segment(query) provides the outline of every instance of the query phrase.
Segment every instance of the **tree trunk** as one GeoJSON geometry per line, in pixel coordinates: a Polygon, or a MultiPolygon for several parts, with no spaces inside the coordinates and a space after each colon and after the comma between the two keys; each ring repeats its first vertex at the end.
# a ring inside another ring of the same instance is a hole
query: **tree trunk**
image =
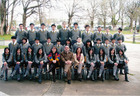
{"type": "Polygon", "coordinates": [[[72,17],[70,16],[69,15],[68,24],[69,29],[71,27],[71,23],[72,17]]]}
{"type": "Polygon", "coordinates": [[[26,11],[24,11],[23,16],[23,21],[22,19],[24,29],[26,29],[26,19],[27,19],[26,15],[26,11]]]}
{"type": "Polygon", "coordinates": [[[129,25],[130,30],[133,30],[133,20],[134,19],[130,18],[130,27],[129,25]]]}
{"type": "Polygon", "coordinates": [[[91,30],[93,30],[94,26],[94,22],[95,21],[91,20],[91,24],[90,24],[91,26],[91,30]]]}
{"type": "Polygon", "coordinates": [[[104,18],[104,23],[103,21],[104,25],[104,31],[106,27],[106,18],[104,18]]]}

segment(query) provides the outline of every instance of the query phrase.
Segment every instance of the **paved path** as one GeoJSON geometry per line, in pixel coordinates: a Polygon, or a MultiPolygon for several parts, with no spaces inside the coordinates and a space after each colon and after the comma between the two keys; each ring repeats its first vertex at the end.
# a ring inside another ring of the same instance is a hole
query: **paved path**
{"type": "MultiPolygon", "coordinates": [[[[126,44],[127,48],[127,56],[128,56],[130,61],[129,64],[129,74],[130,72],[129,78],[130,82],[125,82],[124,79],[124,75],[120,75],[120,81],[109,80],[103,81],[105,82],[99,81],[94,82],[89,80],[88,80],[81,82],[75,80],[74,82],[73,80],[71,85],[69,85],[63,81],[57,80],[56,83],[53,83],[53,82],[49,80],[43,81],[43,83],[41,84],[39,84],[35,81],[30,81],[26,80],[19,82],[18,82],[15,80],[10,80],[6,82],[2,80],[0,80],[0,96],[7,95],[16,95],[33,96],[31,95],[40,96],[44,96],[55,95],[59,96],[74,95],[105,95],[109,96],[116,95],[120,95],[125,96],[123,95],[136,96],[140,96],[140,89],[139,91],[140,85],[140,63],[140,44],[128,44],[128,43],[126,44]]],[[[0,49],[0,61],[1,59],[1,55],[3,51],[4,50],[0,49]]],[[[0,63],[1,65],[1,60],[0,63]]]]}

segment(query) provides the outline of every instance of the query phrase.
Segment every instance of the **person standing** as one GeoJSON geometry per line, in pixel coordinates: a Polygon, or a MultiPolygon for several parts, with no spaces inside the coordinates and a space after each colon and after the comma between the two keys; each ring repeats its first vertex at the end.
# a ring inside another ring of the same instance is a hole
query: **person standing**
{"type": "Polygon", "coordinates": [[[22,39],[27,36],[27,32],[23,29],[23,24],[19,24],[19,29],[15,32],[16,40],[17,38],[17,43],[21,44],[22,43],[22,39]]]}
{"type": "Polygon", "coordinates": [[[118,33],[115,33],[113,36],[113,37],[116,41],[117,44],[119,42],[117,41],[120,37],[121,38],[123,43],[124,41],[124,35],[122,33],[122,28],[118,28],[118,33]]]}

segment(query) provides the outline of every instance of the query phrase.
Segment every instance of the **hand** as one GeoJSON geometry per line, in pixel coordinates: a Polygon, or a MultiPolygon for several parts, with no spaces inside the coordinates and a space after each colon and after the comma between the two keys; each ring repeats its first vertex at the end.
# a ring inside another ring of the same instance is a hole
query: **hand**
{"type": "Polygon", "coordinates": [[[71,64],[72,62],[73,61],[68,61],[68,64],[71,64]]]}
{"type": "Polygon", "coordinates": [[[128,64],[128,62],[129,61],[125,60],[125,63],[128,64]]]}
{"type": "Polygon", "coordinates": [[[100,63],[103,64],[105,63],[101,61],[100,63]]]}
{"type": "Polygon", "coordinates": [[[92,61],[91,65],[94,66],[94,63],[92,61]]]}
{"type": "Polygon", "coordinates": [[[113,64],[116,66],[118,66],[118,64],[116,63],[113,64]]]}
{"type": "Polygon", "coordinates": [[[7,62],[4,62],[4,65],[7,65],[7,62]]]}
{"type": "Polygon", "coordinates": [[[41,61],[40,64],[43,64],[43,61],[41,61]]]}
{"type": "Polygon", "coordinates": [[[20,62],[17,62],[17,64],[20,64],[20,62]]]}
{"type": "Polygon", "coordinates": [[[53,60],[53,63],[56,63],[56,60],[53,60]]]}

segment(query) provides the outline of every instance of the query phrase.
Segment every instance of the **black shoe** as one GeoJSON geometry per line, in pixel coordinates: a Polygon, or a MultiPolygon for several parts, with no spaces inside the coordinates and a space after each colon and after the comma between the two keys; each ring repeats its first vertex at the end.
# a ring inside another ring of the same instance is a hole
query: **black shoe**
{"type": "Polygon", "coordinates": [[[115,75],[114,77],[114,80],[119,81],[119,77],[118,79],[115,75]]]}
{"type": "Polygon", "coordinates": [[[82,78],[79,78],[79,81],[82,82],[82,78]]]}
{"type": "Polygon", "coordinates": [[[53,82],[56,82],[55,78],[54,80],[53,78],[53,82]]]}
{"type": "Polygon", "coordinates": [[[68,80],[68,84],[71,84],[71,80],[68,80]]]}
{"type": "Polygon", "coordinates": [[[41,84],[42,82],[41,78],[39,81],[38,79],[38,83],[41,84]]]}
{"type": "Polygon", "coordinates": [[[129,80],[126,80],[124,81],[129,82],[129,80]]]}
{"type": "Polygon", "coordinates": [[[8,81],[7,76],[4,80],[4,81],[8,81]]]}
{"type": "Polygon", "coordinates": [[[4,76],[5,75],[1,75],[0,78],[3,78],[4,76]]]}
{"type": "Polygon", "coordinates": [[[20,81],[22,79],[18,78],[17,77],[17,81],[20,81]]]}

